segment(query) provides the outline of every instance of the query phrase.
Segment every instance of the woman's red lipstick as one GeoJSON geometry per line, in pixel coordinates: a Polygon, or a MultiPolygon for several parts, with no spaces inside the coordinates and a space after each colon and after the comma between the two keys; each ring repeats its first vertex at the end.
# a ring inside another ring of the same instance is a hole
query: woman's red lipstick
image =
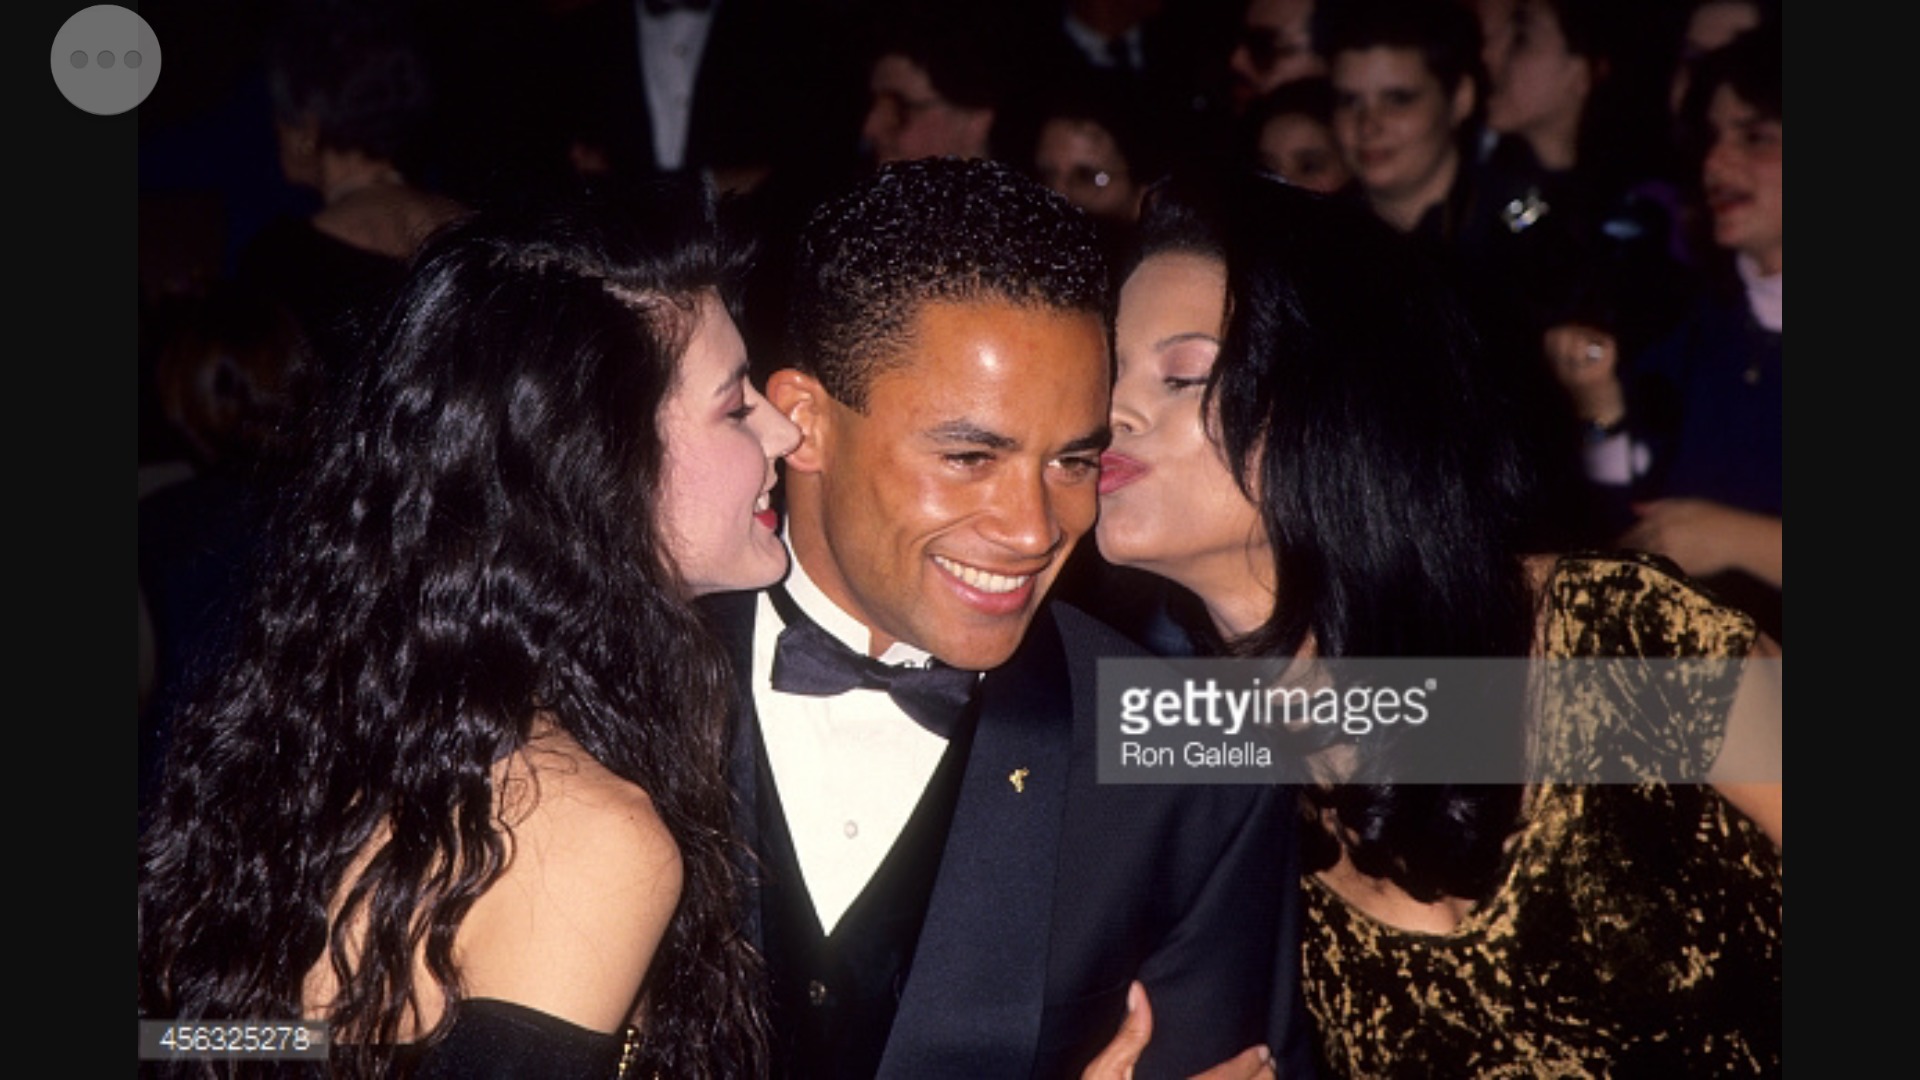
{"type": "Polygon", "coordinates": [[[1099,495],[1106,495],[1121,488],[1145,475],[1150,470],[1146,465],[1121,453],[1109,450],[1103,453],[1100,458],[1101,472],[1098,488],[1099,495]]]}

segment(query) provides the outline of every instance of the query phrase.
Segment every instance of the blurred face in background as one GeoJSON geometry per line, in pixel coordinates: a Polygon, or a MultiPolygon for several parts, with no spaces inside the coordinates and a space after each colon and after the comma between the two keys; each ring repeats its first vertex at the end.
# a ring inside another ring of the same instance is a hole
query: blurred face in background
{"type": "Polygon", "coordinates": [[[1137,213],[1139,190],[1128,164],[1111,132],[1097,122],[1087,119],[1056,117],[1045,121],[1036,140],[1034,167],[1042,182],[1096,216],[1130,221],[1137,213]]]}
{"type": "Polygon", "coordinates": [[[1326,64],[1313,48],[1311,22],[1315,0],[1248,0],[1243,13],[1240,33],[1228,61],[1231,98],[1237,110],[1281,83],[1326,72],[1326,64]]]}
{"type": "Polygon", "coordinates": [[[1513,14],[1518,0],[1470,0],[1469,4],[1480,22],[1482,33],[1482,58],[1484,66],[1489,73],[1497,71],[1504,61],[1509,46],[1513,14]]]}
{"type": "Polygon", "coordinates": [[[294,186],[318,190],[322,182],[318,150],[318,124],[310,117],[304,117],[296,121],[276,120],[275,127],[279,166],[283,177],[294,186]]]}
{"type": "Polygon", "coordinates": [[[1294,185],[1330,194],[1345,186],[1352,179],[1331,128],[1314,117],[1304,113],[1279,113],[1266,120],[1260,129],[1256,151],[1262,168],[1294,185]]]}
{"type": "Polygon", "coordinates": [[[1487,105],[1487,124],[1496,131],[1532,137],[1559,134],[1572,138],[1594,85],[1595,74],[1591,59],[1571,52],[1557,13],[1551,4],[1528,0],[1518,0],[1509,23],[1510,37],[1497,66],[1489,65],[1490,87],[1487,105]]]}
{"type": "Polygon", "coordinates": [[[1676,115],[1680,112],[1690,78],[1692,62],[1702,55],[1729,42],[1740,33],[1760,23],[1761,11],[1747,0],[1707,0],[1692,9],[1683,32],[1678,63],[1673,74],[1669,95],[1670,111],[1676,115]]]}
{"type": "Polygon", "coordinates": [[[1716,244],[1755,259],[1762,273],[1772,275],[1783,270],[1783,128],[1781,120],[1765,117],[1726,84],[1715,89],[1707,113],[1712,138],[1701,170],[1704,192],[1711,219],[1716,244]]]}
{"type": "Polygon", "coordinates": [[[1473,111],[1472,81],[1463,79],[1451,95],[1426,65],[1422,52],[1412,47],[1379,46],[1340,51],[1331,60],[1331,77],[1335,87],[1334,132],[1346,164],[1378,212],[1402,230],[1411,229],[1425,210],[1443,200],[1458,170],[1459,156],[1457,129],[1473,111]]]}
{"type": "Polygon", "coordinates": [[[986,154],[994,114],[991,109],[962,107],[938,93],[925,69],[904,56],[889,53],[878,58],[869,76],[869,108],[862,126],[862,136],[871,151],[875,164],[937,156],[980,157],[986,154]]]}

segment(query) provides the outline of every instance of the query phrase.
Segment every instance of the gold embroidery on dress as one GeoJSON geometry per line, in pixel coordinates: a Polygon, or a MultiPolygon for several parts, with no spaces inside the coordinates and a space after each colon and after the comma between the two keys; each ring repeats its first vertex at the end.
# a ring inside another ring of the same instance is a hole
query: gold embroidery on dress
{"type": "Polygon", "coordinates": [[[639,1041],[639,1032],[636,1026],[629,1024],[623,1029],[623,1046],[616,1076],[620,1078],[626,1077],[638,1053],[639,1041]]]}

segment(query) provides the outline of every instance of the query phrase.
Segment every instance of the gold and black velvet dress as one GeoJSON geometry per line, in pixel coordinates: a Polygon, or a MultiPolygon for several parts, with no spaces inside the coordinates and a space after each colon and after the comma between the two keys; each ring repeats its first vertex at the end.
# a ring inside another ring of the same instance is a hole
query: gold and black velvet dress
{"type": "MultiPolygon", "coordinates": [[[[1302,960],[1305,993],[1326,1070],[1349,1077],[1705,1077],[1778,1075],[1781,1065],[1783,868],[1779,851],[1759,829],[1705,784],[1645,782],[1534,785],[1525,803],[1523,826],[1509,846],[1501,885],[1451,933],[1396,930],[1362,913],[1309,875],[1302,960]]],[[[1579,556],[1560,559],[1547,582],[1544,649],[1547,657],[1742,657],[1756,640],[1751,618],[1708,598],[1661,558],[1579,556]]],[[[1705,677],[1656,711],[1618,708],[1607,696],[1559,695],[1542,713],[1539,745],[1560,762],[1636,761],[1647,776],[1700,776],[1718,749],[1732,690],[1730,679],[1705,677]],[[1701,760],[1657,761],[1658,754],[1693,755],[1701,760]]]]}

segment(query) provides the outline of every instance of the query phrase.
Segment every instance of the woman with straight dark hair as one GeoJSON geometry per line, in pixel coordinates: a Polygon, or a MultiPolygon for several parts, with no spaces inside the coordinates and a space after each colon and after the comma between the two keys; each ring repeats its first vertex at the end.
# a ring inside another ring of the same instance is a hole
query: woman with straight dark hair
{"type": "Polygon", "coordinates": [[[758,960],[739,931],[736,848],[724,765],[731,691],[725,658],[690,602],[700,593],[767,586],[787,570],[769,503],[777,459],[794,447],[798,432],[748,382],[746,351],[727,303],[740,269],[700,188],[667,188],[537,210],[484,210],[438,233],[420,255],[363,364],[320,408],[303,473],[278,508],[234,644],[176,720],[166,778],[139,845],[140,1016],[165,1021],[317,1020],[332,1025],[331,1075],[505,1077],[750,1076],[764,1067],[758,960]]]}
{"type": "MultiPolygon", "coordinates": [[[[1181,586],[1195,603],[1198,650],[1356,687],[1387,685],[1379,661],[1426,663],[1432,690],[1479,686],[1464,709],[1440,706],[1423,723],[1276,731],[1273,744],[1302,764],[1306,901],[1302,987],[1326,1070],[1336,1076],[1684,1075],[1778,1074],[1780,1062],[1782,884],[1778,652],[1746,615],[1713,601],[1667,559],[1634,553],[1528,554],[1518,538],[1530,475],[1510,433],[1510,406],[1484,390],[1485,359],[1448,279],[1402,235],[1359,208],[1250,173],[1179,179],[1151,190],[1117,304],[1112,446],[1104,458],[1098,548],[1112,563],[1152,570],[1181,586]]],[[[1151,1028],[1137,1013],[1104,1060],[1121,1063],[1151,1028]]]]}

